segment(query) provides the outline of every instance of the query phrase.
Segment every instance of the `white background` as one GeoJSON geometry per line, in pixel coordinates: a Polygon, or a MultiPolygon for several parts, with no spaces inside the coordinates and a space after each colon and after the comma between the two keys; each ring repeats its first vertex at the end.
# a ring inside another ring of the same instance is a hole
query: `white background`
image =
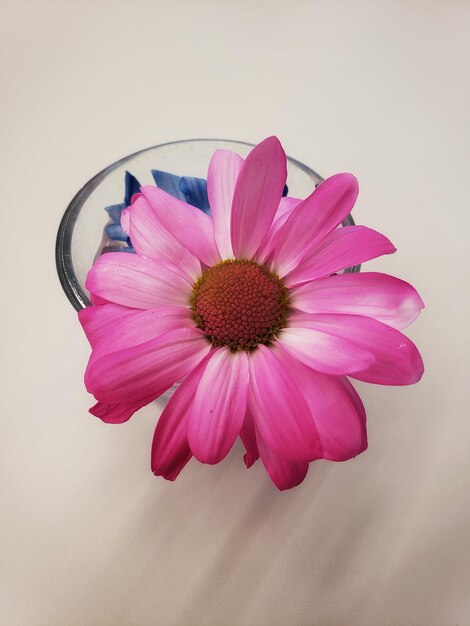
{"type": "Polygon", "coordinates": [[[1,331],[2,335],[1,396],[1,624],[8,626],[144,626],[148,625],[229,626],[464,626],[470,623],[470,427],[468,363],[469,101],[470,3],[463,1],[224,1],[175,2],[129,1],[2,1],[0,18],[1,72],[1,331]],[[197,137],[224,137],[255,142],[273,133],[280,137],[288,153],[325,175],[347,170],[357,174],[362,188],[355,219],[389,235],[399,253],[368,265],[410,280],[419,290],[428,307],[408,333],[422,349],[427,371],[421,384],[406,389],[359,385],[369,417],[369,451],[346,464],[315,463],[302,486],[281,494],[272,487],[260,464],[246,472],[238,445],[223,463],[213,468],[192,462],[173,485],[151,475],[148,452],[158,411],[149,406],[124,426],[107,426],[86,412],[91,402],[81,381],[89,350],[74,313],[61,290],[54,267],[54,243],[59,220],[72,196],[95,172],[128,153],[169,140],[197,137]]]}

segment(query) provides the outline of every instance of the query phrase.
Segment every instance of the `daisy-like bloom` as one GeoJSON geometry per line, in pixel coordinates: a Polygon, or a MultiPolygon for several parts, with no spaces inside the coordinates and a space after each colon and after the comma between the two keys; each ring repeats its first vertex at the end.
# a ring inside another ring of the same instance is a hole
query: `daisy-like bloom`
{"type": "Polygon", "coordinates": [[[239,436],[246,450],[245,463],[248,468],[260,457],[274,485],[285,490],[303,481],[311,461],[320,458],[340,462],[356,456],[367,448],[366,417],[362,402],[347,377],[385,385],[406,385],[419,381],[424,366],[416,346],[399,331],[415,319],[424,305],[413,286],[381,272],[336,274],[343,269],[396,250],[386,237],[364,226],[338,227],[352,209],[358,194],[358,183],[352,174],[338,174],[326,180],[305,200],[282,196],[286,180],[286,156],[277,138],[270,137],[255,147],[245,160],[233,152],[216,150],[209,165],[207,185],[211,216],[153,186],[143,186],[122,214],[121,223],[137,254],[108,253],[99,258],[88,274],[87,283],[94,305],[80,312],[80,319],[93,349],[85,376],[86,387],[98,401],[90,412],[109,423],[122,423],[175,384],[179,384],[157,423],[152,449],[152,471],[173,481],[193,455],[203,463],[215,464],[224,459],[239,436]]]}

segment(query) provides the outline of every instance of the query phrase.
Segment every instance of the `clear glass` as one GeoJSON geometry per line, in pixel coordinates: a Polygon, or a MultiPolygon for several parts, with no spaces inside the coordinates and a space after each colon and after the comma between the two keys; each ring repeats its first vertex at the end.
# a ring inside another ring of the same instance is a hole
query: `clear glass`
{"type": "MultiPolygon", "coordinates": [[[[193,139],[157,145],[127,156],[110,165],[97,174],[80,189],[68,206],[60,224],[56,244],[56,261],[58,274],[66,295],[76,310],[84,308],[90,304],[89,295],[85,287],[86,276],[94,261],[98,252],[103,246],[104,228],[109,221],[105,207],[122,201],[124,190],[124,176],[127,169],[143,184],[155,184],[151,172],[152,168],[182,176],[190,176],[206,178],[208,165],[213,152],[220,148],[232,150],[245,157],[254,145],[248,143],[229,140],[213,139],[193,139]]],[[[287,183],[290,196],[304,198],[310,194],[315,186],[322,182],[322,177],[305,165],[294,159],[288,157],[288,178],[287,183]]],[[[349,215],[342,225],[354,225],[353,218],[349,215]]],[[[349,272],[359,271],[358,265],[344,271],[349,272]]]]}

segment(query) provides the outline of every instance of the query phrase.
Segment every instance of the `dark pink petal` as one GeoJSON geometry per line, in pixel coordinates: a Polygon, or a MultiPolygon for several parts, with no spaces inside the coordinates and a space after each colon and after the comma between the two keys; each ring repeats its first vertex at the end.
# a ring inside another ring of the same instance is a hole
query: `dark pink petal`
{"type": "Polygon", "coordinates": [[[245,352],[232,352],[226,348],[215,350],[208,362],[195,395],[189,419],[188,436],[190,447],[195,457],[203,463],[215,464],[222,460],[229,452],[239,434],[245,416],[247,404],[248,374],[248,358],[245,352]]]}
{"type": "MultiPolygon", "coordinates": [[[[130,236],[130,217],[129,210],[124,208],[121,212],[121,218],[120,220],[121,226],[125,233],[129,236],[130,236]]],[[[139,194],[138,193],[139,197],[143,197],[143,194],[139,194]]]]}
{"type": "Polygon", "coordinates": [[[299,362],[293,366],[292,373],[310,409],[323,448],[323,458],[334,461],[343,461],[354,457],[361,453],[367,446],[366,423],[366,417],[363,405],[356,391],[345,377],[338,377],[326,375],[315,371],[299,362]]]}
{"type": "Polygon", "coordinates": [[[134,309],[111,303],[107,303],[97,306],[89,306],[79,311],[78,314],[79,320],[92,347],[94,347],[113,326],[116,322],[120,322],[125,319],[131,319],[139,314],[139,310],[134,309]]]}
{"type": "Polygon", "coordinates": [[[240,437],[247,453],[243,457],[247,468],[251,467],[259,457],[259,452],[257,444],[254,420],[248,408],[240,432],[240,437]]]}
{"type": "Polygon", "coordinates": [[[129,235],[134,248],[138,254],[155,260],[164,264],[177,267],[188,275],[190,279],[196,278],[201,272],[201,267],[197,257],[182,244],[166,229],[153,208],[143,194],[139,194],[139,196],[128,210],[126,218],[129,223],[129,235]]]}
{"type": "Polygon", "coordinates": [[[89,291],[112,302],[133,308],[146,309],[164,305],[188,306],[192,285],[180,274],[176,268],[171,269],[150,259],[136,255],[117,252],[101,255],[87,274],[86,286],[89,291]]]}
{"type": "Polygon", "coordinates": [[[188,419],[193,400],[207,361],[207,356],[183,381],[170,399],[157,424],[154,435],[151,456],[151,467],[154,474],[164,477],[169,480],[174,480],[192,456],[187,436],[188,419]]]}
{"type": "Polygon", "coordinates": [[[249,357],[250,369],[250,386],[248,404],[257,428],[267,445],[283,458],[293,461],[306,461],[322,457],[321,445],[309,408],[298,386],[290,373],[294,361],[286,353],[275,346],[271,348],[261,345],[249,357]]]}
{"type": "Polygon", "coordinates": [[[414,343],[399,331],[371,318],[355,315],[329,314],[308,314],[300,313],[292,316],[291,323],[297,328],[313,329],[349,343],[352,349],[356,348],[360,352],[365,351],[374,355],[374,362],[362,370],[354,371],[351,376],[362,381],[386,385],[404,385],[413,384],[419,381],[424,371],[422,359],[414,343]]]}
{"type": "MultiPolygon", "coordinates": [[[[194,323],[191,319],[189,309],[185,307],[159,307],[154,309],[140,310],[135,310],[135,315],[128,315],[114,321],[112,325],[105,329],[101,328],[99,336],[95,331],[96,344],[94,344],[92,358],[96,359],[107,354],[144,343],[170,331],[185,328],[195,329],[194,323]]],[[[105,307],[95,307],[100,309],[105,307]]]]}
{"type": "Polygon", "coordinates": [[[257,436],[257,440],[262,462],[270,478],[277,488],[282,491],[292,488],[300,484],[304,479],[308,471],[309,464],[307,461],[299,462],[295,462],[284,459],[275,453],[266,443],[258,431],[257,436]]]}
{"type": "Polygon", "coordinates": [[[313,252],[322,238],[338,226],[352,210],[358,194],[358,184],[356,178],[350,174],[343,173],[332,176],[319,185],[314,192],[293,210],[279,232],[278,239],[273,258],[273,266],[279,275],[284,276],[297,267],[301,259],[313,252]]]}
{"type": "Polygon", "coordinates": [[[269,230],[258,250],[255,256],[257,261],[262,263],[266,261],[270,255],[274,250],[276,246],[278,234],[284,224],[295,207],[299,205],[303,200],[291,197],[282,197],[273,221],[269,230]]]}
{"type": "Polygon", "coordinates": [[[225,150],[216,150],[213,155],[208,168],[207,187],[208,198],[214,225],[214,234],[216,244],[222,259],[234,258],[230,233],[230,226],[233,196],[236,183],[244,161],[237,153],[225,150]]]}
{"type": "Polygon", "coordinates": [[[342,375],[360,371],[375,363],[375,357],[371,352],[358,346],[349,340],[332,335],[322,329],[320,330],[313,324],[309,326],[300,326],[293,317],[289,327],[283,330],[278,339],[279,343],[285,348],[290,355],[302,363],[318,371],[332,375],[342,375]]]}
{"type": "Polygon", "coordinates": [[[204,263],[210,266],[221,260],[215,244],[213,223],[211,218],[202,211],[175,198],[161,189],[154,186],[143,186],[141,190],[145,197],[150,203],[160,221],[173,236],[204,263]]]}
{"type": "Polygon", "coordinates": [[[109,303],[109,301],[97,295],[90,292],[90,300],[92,305],[94,306],[98,306],[109,303]]]}
{"type": "Polygon", "coordinates": [[[371,272],[367,273],[351,273],[339,275],[335,275],[306,283],[291,290],[290,297],[292,306],[305,312],[312,313],[341,313],[362,315],[376,319],[398,329],[403,329],[414,321],[419,314],[424,305],[416,290],[408,283],[399,279],[386,274],[371,272]]]}
{"type": "Polygon", "coordinates": [[[144,406],[151,403],[155,399],[152,395],[137,402],[130,402],[118,404],[107,404],[100,402],[98,402],[88,410],[93,415],[99,418],[105,423],[116,424],[124,423],[130,419],[134,413],[144,406]]]}
{"type": "Polygon", "coordinates": [[[139,345],[131,347],[90,360],[85,375],[85,383],[88,391],[104,404],[116,404],[128,402],[137,402],[147,396],[157,397],[190,372],[209,351],[210,346],[198,329],[184,328],[168,332],[156,338],[139,345]]]}
{"type": "Polygon", "coordinates": [[[285,279],[286,285],[290,287],[330,275],[349,267],[360,264],[384,254],[391,254],[397,250],[392,243],[383,235],[364,226],[348,226],[338,228],[325,237],[312,255],[303,259],[300,263],[285,279]]]}
{"type": "Polygon", "coordinates": [[[236,258],[252,258],[268,232],[279,205],[285,185],[287,174],[286,155],[277,137],[269,137],[253,148],[247,157],[240,172],[235,188],[232,207],[231,226],[231,241],[236,258]]]}

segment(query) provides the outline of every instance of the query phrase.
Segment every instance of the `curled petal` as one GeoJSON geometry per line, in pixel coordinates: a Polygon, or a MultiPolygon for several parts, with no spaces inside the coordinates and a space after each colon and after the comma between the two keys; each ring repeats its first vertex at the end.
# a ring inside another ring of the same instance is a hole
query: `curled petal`
{"type": "Polygon", "coordinates": [[[309,465],[307,461],[299,462],[295,462],[284,459],[274,452],[266,443],[258,431],[257,436],[257,441],[262,462],[270,478],[277,488],[282,491],[292,488],[300,484],[304,479],[308,471],[309,465]]]}
{"type": "Polygon", "coordinates": [[[232,352],[226,348],[222,348],[213,352],[206,366],[194,398],[189,419],[188,436],[190,447],[195,457],[203,463],[215,464],[222,460],[227,455],[239,434],[245,416],[247,404],[248,372],[248,358],[245,352],[232,352]]]}
{"type": "Polygon", "coordinates": [[[376,319],[398,329],[403,329],[414,321],[419,314],[424,305],[416,290],[408,283],[397,278],[384,274],[373,272],[335,275],[307,283],[291,290],[291,304],[296,308],[308,313],[341,313],[362,315],[376,319]]]}
{"type": "Polygon", "coordinates": [[[254,420],[248,408],[247,410],[244,421],[240,431],[240,436],[246,451],[246,453],[243,458],[247,468],[251,467],[259,457],[259,452],[257,444],[254,420]]]}
{"type": "Polygon", "coordinates": [[[110,404],[99,402],[89,409],[89,412],[103,421],[103,422],[113,424],[119,424],[128,421],[132,415],[144,406],[151,403],[155,398],[154,396],[150,396],[135,402],[128,402],[117,404],[110,404]]]}

